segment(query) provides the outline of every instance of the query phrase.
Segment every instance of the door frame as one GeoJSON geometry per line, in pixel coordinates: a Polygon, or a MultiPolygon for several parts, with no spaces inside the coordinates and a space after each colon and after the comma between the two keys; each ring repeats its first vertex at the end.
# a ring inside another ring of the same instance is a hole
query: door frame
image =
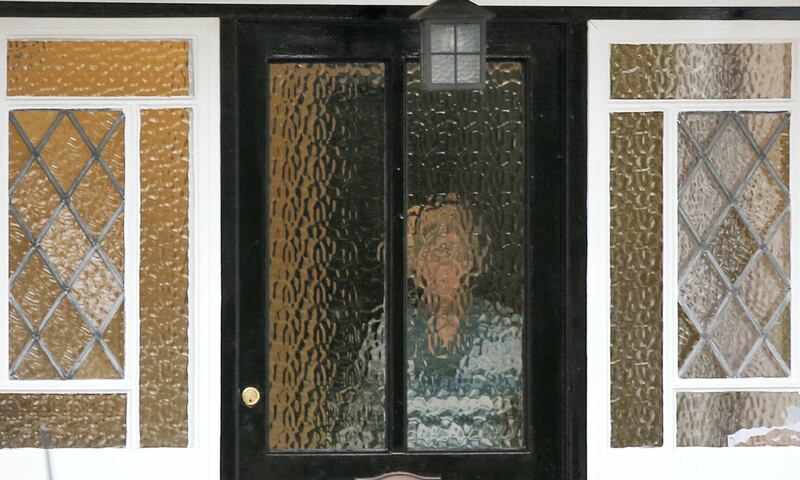
{"type": "Polygon", "coordinates": [[[404,62],[418,60],[419,23],[408,19],[415,9],[399,9],[390,17],[380,17],[384,9],[366,8],[345,19],[316,20],[301,16],[269,21],[244,22],[237,25],[236,45],[237,105],[236,206],[232,209],[236,219],[236,287],[233,293],[238,311],[234,349],[236,370],[234,381],[227,380],[230,407],[224,421],[236,443],[223,446],[223,458],[234,455],[233,478],[254,479],[278,471],[281,479],[308,478],[344,479],[367,478],[398,471],[452,478],[482,478],[493,475],[511,478],[562,476],[563,419],[567,415],[563,391],[557,387],[565,385],[563,326],[566,322],[565,175],[565,32],[564,26],[539,23],[492,22],[489,27],[489,58],[523,61],[525,73],[526,212],[525,225],[526,290],[525,399],[526,448],[518,451],[468,452],[406,452],[404,433],[405,363],[401,356],[405,332],[404,181],[404,62]],[[238,395],[246,386],[255,386],[265,393],[268,387],[267,372],[267,200],[268,65],[269,61],[381,61],[386,63],[387,160],[385,167],[387,218],[387,384],[388,452],[269,452],[267,448],[267,393],[255,408],[245,408],[238,395]]]}

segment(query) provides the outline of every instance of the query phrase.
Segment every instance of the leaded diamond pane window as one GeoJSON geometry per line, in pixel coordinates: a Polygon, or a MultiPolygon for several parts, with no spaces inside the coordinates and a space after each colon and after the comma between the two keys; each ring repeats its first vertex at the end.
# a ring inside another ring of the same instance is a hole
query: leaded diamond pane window
{"type": "Polygon", "coordinates": [[[10,157],[16,160],[9,171],[10,250],[9,279],[11,377],[21,379],[124,378],[124,278],[123,202],[124,198],[124,116],[120,111],[22,110],[10,112],[10,157]]]}
{"type": "Polygon", "coordinates": [[[792,44],[763,29],[764,42],[734,43],[708,31],[696,32],[709,43],[681,43],[680,35],[663,43],[639,42],[643,30],[613,31],[600,40],[611,54],[603,57],[605,83],[593,93],[602,100],[608,120],[608,182],[588,197],[610,194],[604,213],[609,215],[608,252],[610,359],[608,363],[610,451],[622,447],[708,447],[800,444],[800,418],[797,397],[800,387],[800,374],[795,367],[799,347],[792,340],[791,284],[792,184],[790,134],[796,113],[792,93],[792,44]]]}
{"type": "MultiPolygon", "coordinates": [[[[0,351],[4,369],[0,374],[0,414],[6,427],[0,434],[0,448],[40,447],[39,428],[48,428],[55,448],[122,447],[187,447],[190,442],[190,267],[199,268],[190,255],[190,165],[194,104],[189,56],[192,42],[185,40],[70,40],[10,38],[5,44],[7,82],[0,98],[0,111],[7,122],[7,176],[8,306],[7,350],[0,351]],[[145,103],[135,97],[149,96],[145,103]]],[[[195,280],[194,290],[204,282],[195,280]]]]}
{"type": "Polygon", "coordinates": [[[785,112],[685,112],[678,117],[680,139],[678,152],[679,172],[684,172],[678,184],[679,248],[679,312],[684,336],[680,339],[679,373],[684,378],[715,377],[780,377],[789,375],[790,360],[785,354],[790,348],[788,335],[770,335],[774,329],[779,332],[787,327],[781,323],[788,320],[790,278],[788,250],[790,196],[785,174],[789,169],[786,142],[790,115],[785,112]]]}

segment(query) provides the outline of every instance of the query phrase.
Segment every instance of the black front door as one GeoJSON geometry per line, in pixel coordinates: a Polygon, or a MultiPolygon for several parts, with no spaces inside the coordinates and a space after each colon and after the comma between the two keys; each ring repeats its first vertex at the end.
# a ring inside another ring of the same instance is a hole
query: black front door
{"type": "Polygon", "coordinates": [[[235,426],[233,436],[223,438],[223,456],[234,455],[235,475],[242,479],[367,479],[398,471],[442,479],[554,478],[560,470],[563,405],[560,389],[564,310],[564,26],[496,20],[488,25],[487,87],[482,91],[426,91],[421,87],[418,23],[406,19],[413,10],[367,9],[314,21],[304,18],[239,23],[236,38],[238,151],[233,158],[237,179],[235,217],[236,346],[225,358],[236,362],[235,391],[226,396],[235,426]],[[246,406],[241,393],[249,386],[261,395],[246,406]]]}

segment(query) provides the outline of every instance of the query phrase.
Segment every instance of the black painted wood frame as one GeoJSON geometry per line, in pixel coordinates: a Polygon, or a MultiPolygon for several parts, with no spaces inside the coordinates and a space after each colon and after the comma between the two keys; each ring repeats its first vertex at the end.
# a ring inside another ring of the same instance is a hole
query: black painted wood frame
{"type": "Polygon", "coordinates": [[[523,26],[493,24],[489,32],[489,59],[513,59],[525,65],[526,183],[526,291],[525,376],[526,449],[512,452],[407,452],[406,441],[404,337],[405,333],[404,180],[404,75],[406,59],[418,59],[419,25],[405,17],[375,20],[367,18],[325,21],[291,20],[242,22],[238,25],[239,145],[239,198],[245,202],[239,218],[239,300],[238,387],[253,385],[266,392],[268,372],[266,301],[267,242],[268,180],[267,164],[267,63],[277,61],[383,61],[387,67],[387,127],[386,196],[387,214],[387,374],[388,450],[381,452],[276,452],[267,450],[267,401],[252,409],[238,408],[238,472],[243,479],[263,478],[264,471],[282,479],[342,479],[369,478],[397,470],[447,479],[505,478],[510,480],[527,478],[559,456],[562,443],[559,421],[563,414],[560,391],[564,302],[563,224],[566,217],[563,192],[564,142],[564,32],[562,26],[542,23],[523,26]]]}
{"type": "MultiPolygon", "coordinates": [[[[522,454],[407,454],[395,438],[390,446],[394,453],[354,455],[271,455],[254,445],[265,438],[264,411],[242,409],[239,391],[249,380],[264,385],[266,368],[257,355],[243,355],[243,348],[264,348],[263,305],[242,300],[263,295],[264,268],[263,205],[265,135],[245,136],[264,124],[265,109],[246,108],[246,104],[264,105],[265,92],[254,91],[267,54],[252,35],[271,35],[263,29],[267,24],[282,30],[299,23],[318,29],[348,26],[357,30],[387,29],[406,46],[390,45],[380,57],[396,66],[399,52],[414,50],[414,25],[406,19],[417,7],[79,3],[0,2],[0,17],[217,17],[221,19],[222,147],[222,404],[221,473],[224,480],[315,478],[353,478],[353,473],[374,475],[404,465],[419,473],[440,473],[447,479],[481,478],[586,479],[586,144],[587,20],[596,19],[800,20],[800,8],[766,7],[743,8],[551,7],[495,7],[490,30],[505,32],[498,37],[513,40],[507,45],[497,44],[496,55],[508,54],[526,61],[529,86],[528,138],[530,147],[527,183],[530,207],[527,262],[531,328],[529,350],[534,368],[529,369],[529,452],[522,454]],[[515,31],[539,36],[544,43],[514,39],[515,31]]],[[[402,236],[402,183],[390,181],[387,196],[391,208],[387,228],[395,242],[402,236]]],[[[389,141],[395,155],[387,165],[387,179],[402,173],[401,135],[389,141]]],[[[396,247],[389,266],[392,282],[402,285],[402,253],[396,247]]],[[[394,429],[401,425],[403,404],[398,400],[389,414],[394,429]]],[[[401,91],[400,76],[390,74],[390,91],[401,91]]],[[[397,310],[401,287],[396,287],[389,308],[397,310]]],[[[402,341],[402,326],[394,322],[393,341],[402,341]]],[[[402,382],[402,367],[397,367],[390,376],[392,382],[402,382]]],[[[390,100],[389,111],[400,108],[399,99],[390,100]]],[[[273,45],[282,46],[281,38],[272,36],[273,45]]]]}

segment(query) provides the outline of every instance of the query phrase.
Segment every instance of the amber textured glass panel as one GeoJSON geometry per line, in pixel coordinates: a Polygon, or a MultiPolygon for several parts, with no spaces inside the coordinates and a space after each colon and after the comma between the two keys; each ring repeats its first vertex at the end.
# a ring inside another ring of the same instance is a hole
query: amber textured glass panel
{"type": "Polygon", "coordinates": [[[407,223],[407,300],[406,333],[408,444],[410,449],[502,449],[523,447],[523,381],[522,377],[524,174],[525,141],[523,67],[516,62],[489,62],[486,91],[431,92],[422,90],[419,64],[408,63],[406,79],[407,223]]]}
{"type": "Polygon", "coordinates": [[[789,309],[789,187],[787,183],[789,168],[788,128],[789,116],[784,112],[687,112],[679,115],[679,194],[680,240],[679,304],[684,316],[682,326],[680,375],[687,378],[724,377],[783,377],[789,374],[789,346],[788,323],[782,319],[789,309]]]}
{"type": "Polygon", "coordinates": [[[270,64],[269,157],[269,447],[275,449],[334,450],[376,449],[385,447],[384,370],[384,272],[382,251],[384,238],[385,66],[377,63],[364,64],[343,63],[337,64],[270,64]]]}
{"type": "Polygon", "coordinates": [[[190,111],[186,109],[143,110],[141,114],[140,161],[141,202],[140,211],[140,368],[140,446],[145,447],[185,447],[188,442],[188,346],[189,230],[189,154],[190,111]]]}
{"type": "Polygon", "coordinates": [[[791,43],[767,44],[748,44],[617,44],[611,46],[611,98],[622,99],[727,99],[789,98],[791,91],[791,43]]]}
{"type": "Polygon", "coordinates": [[[0,394],[0,417],[2,424],[0,431],[0,448],[42,448],[39,433],[41,428],[48,428],[51,433],[53,448],[95,448],[124,447],[126,443],[126,396],[122,394],[38,394],[0,394]]]}
{"type": "Polygon", "coordinates": [[[123,178],[116,175],[107,159],[112,159],[119,173],[124,172],[124,116],[117,110],[20,110],[9,113],[9,191],[10,209],[9,230],[10,376],[19,379],[123,378],[124,356],[124,261],[124,240],[121,234],[108,234],[123,229],[123,178]]]}
{"type": "Polygon", "coordinates": [[[677,446],[731,447],[736,446],[800,446],[800,393],[759,392],[712,392],[708,393],[677,393],[677,446]]]}
{"type": "Polygon", "coordinates": [[[610,114],[610,192],[611,338],[611,447],[660,446],[663,442],[662,419],[663,415],[662,392],[662,180],[662,139],[663,115],[656,112],[610,114]]]}
{"type": "Polygon", "coordinates": [[[190,94],[190,71],[189,66],[190,42],[177,40],[117,40],[99,41],[45,40],[13,40],[8,42],[7,67],[7,80],[8,96],[185,96],[190,94]]]}

